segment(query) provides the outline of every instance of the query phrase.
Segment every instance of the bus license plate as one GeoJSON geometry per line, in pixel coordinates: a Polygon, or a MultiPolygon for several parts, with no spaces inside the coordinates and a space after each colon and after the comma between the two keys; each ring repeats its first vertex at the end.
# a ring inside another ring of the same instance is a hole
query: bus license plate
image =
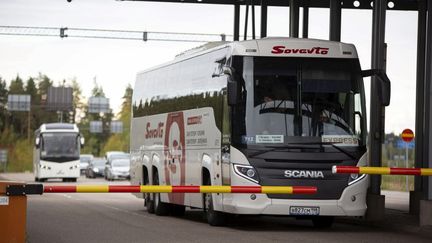
{"type": "Polygon", "coordinates": [[[290,209],[290,215],[319,215],[320,210],[319,207],[305,207],[291,206],[290,209]]]}

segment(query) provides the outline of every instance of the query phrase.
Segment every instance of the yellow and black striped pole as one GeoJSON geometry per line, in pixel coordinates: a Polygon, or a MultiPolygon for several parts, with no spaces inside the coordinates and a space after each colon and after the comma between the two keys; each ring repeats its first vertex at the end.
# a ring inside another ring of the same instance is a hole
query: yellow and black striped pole
{"type": "Polygon", "coordinates": [[[43,193],[244,193],[267,194],[314,194],[318,191],[316,187],[308,186],[178,186],[146,185],[142,186],[126,185],[76,185],[74,186],[44,186],[43,193]]]}

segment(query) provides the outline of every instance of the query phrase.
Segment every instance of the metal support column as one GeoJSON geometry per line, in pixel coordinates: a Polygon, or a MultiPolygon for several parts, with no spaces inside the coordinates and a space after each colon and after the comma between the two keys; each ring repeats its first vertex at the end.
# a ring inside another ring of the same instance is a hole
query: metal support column
{"type": "Polygon", "coordinates": [[[240,6],[239,4],[235,4],[234,7],[234,35],[233,40],[235,41],[239,41],[240,23],[240,6]]]}
{"type": "Polygon", "coordinates": [[[299,34],[299,7],[298,0],[290,0],[290,6],[289,4],[290,10],[290,30],[289,28],[290,33],[290,37],[298,38],[299,34]]]}
{"type": "MultiPolygon", "coordinates": [[[[424,88],[426,92],[425,95],[425,118],[424,131],[425,137],[423,141],[426,147],[424,155],[425,156],[423,166],[428,168],[432,168],[432,154],[431,150],[432,146],[432,116],[431,112],[432,104],[432,66],[432,4],[428,2],[427,11],[426,37],[425,68],[425,86],[424,88]]],[[[424,199],[428,200],[432,200],[432,179],[429,177],[425,177],[423,185],[424,199]]]]}
{"type": "Polygon", "coordinates": [[[330,28],[329,39],[332,41],[340,41],[341,39],[341,1],[339,0],[330,0],[330,28]]]}
{"type": "MultiPolygon", "coordinates": [[[[369,158],[370,165],[372,166],[381,167],[381,146],[383,141],[384,123],[383,115],[385,114],[384,108],[378,97],[379,87],[379,82],[376,77],[371,77],[370,112],[370,136],[369,141],[370,145],[369,158]]],[[[385,22],[387,2],[380,0],[374,0],[373,5],[372,48],[372,56],[371,65],[373,69],[385,69],[385,22]]],[[[372,175],[367,201],[368,205],[367,215],[366,215],[369,220],[379,220],[384,218],[384,208],[385,200],[381,193],[380,187],[381,185],[381,175],[372,175]]]]}
{"type": "Polygon", "coordinates": [[[247,40],[247,33],[248,27],[249,11],[249,4],[246,4],[245,16],[244,25],[244,40],[247,40]]]}
{"type": "MultiPolygon", "coordinates": [[[[429,1],[427,4],[427,13],[426,34],[425,57],[425,75],[424,79],[425,81],[424,85],[425,95],[425,103],[424,112],[425,110],[424,130],[423,132],[425,136],[423,142],[426,147],[424,160],[423,167],[432,168],[432,151],[431,153],[432,145],[432,116],[431,112],[432,104],[432,66],[431,68],[432,62],[432,5],[429,1]]],[[[432,177],[425,177],[422,184],[423,198],[420,202],[420,210],[419,212],[420,226],[432,226],[432,177]]]]}
{"type": "MultiPolygon", "coordinates": [[[[425,129],[425,100],[425,55],[426,33],[426,5],[425,1],[418,1],[418,25],[417,48],[417,58],[416,91],[416,101],[415,140],[415,168],[422,168],[424,161],[426,161],[425,151],[427,151],[424,141],[426,134],[424,133],[425,129]]],[[[414,191],[410,191],[410,213],[417,215],[419,214],[420,200],[422,196],[423,182],[423,178],[420,176],[415,176],[414,191]]]]}
{"type": "Polygon", "coordinates": [[[303,13],[302,30],[302,38],[308,38],[308,34],[309,20],[309,7],[307,3],[308,2],[305,2],[303,8],[303,13]]]}
{"type": "Polygon", "coordinates": [[[256,39],[255,26],[255,5],[253,1],[254,0],[251,0],[251,4],[252,18],[252,39],[256,39]]]}
{"type": "Polygon", "coordinates": [[[267,5],[267,1],[265,0],[261,0],[261,35],[260,33],[261,38],[267,37],[267,12],[268,8],[267,5]]]}

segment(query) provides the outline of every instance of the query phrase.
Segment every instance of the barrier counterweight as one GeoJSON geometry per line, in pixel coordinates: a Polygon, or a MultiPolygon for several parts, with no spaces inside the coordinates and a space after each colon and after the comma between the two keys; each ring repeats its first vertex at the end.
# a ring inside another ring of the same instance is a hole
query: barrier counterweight
{"type": "Polygon", "coordinates": [[[314,194],[318,191],[316,187],[304,186],[155,186],[147,185],[143,186],[123,185],[78,185],[74,186],[44,186],[43,192],[46,193],[239,193],[272,194],[314,194]]]}
{"type": "Polygon", "coordinates": [[[345,173],[354,174],[368,174],[391,175],[407,175],[428,176],[432,176],[432,169],[430,168],[404,168],[382,167],[365,167],[345,166],[333,166],[332,171],[335,174],[341,174],[345,173]]]}

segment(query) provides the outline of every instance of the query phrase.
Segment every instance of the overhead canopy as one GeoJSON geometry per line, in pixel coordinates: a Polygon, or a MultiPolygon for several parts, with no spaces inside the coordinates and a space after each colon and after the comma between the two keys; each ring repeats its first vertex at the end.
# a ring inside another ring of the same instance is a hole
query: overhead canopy
{"type": "MultiPolygon", "coordinates": [[[[122,1],[137,1],[154,2],[177,3],[186,3],[207,4],[240,5],[244,5],[252,3],[250,0],[119,0],[122,1]]],[[[418,0],[388,0],[388,10],[418,10],[418,0]]],[[[372,9],[371,4],[372,0],[341,0],[342,8],[347,9],[372,9]]],[[[329,0],[302,0],[297,2],[300,7],[306,6],[314,8],[329,8],[329,0]]],[[[262,3],[268,6],[289,6],[289,0],[253,0],[254,5],[258,6],[262,3]]]]}

